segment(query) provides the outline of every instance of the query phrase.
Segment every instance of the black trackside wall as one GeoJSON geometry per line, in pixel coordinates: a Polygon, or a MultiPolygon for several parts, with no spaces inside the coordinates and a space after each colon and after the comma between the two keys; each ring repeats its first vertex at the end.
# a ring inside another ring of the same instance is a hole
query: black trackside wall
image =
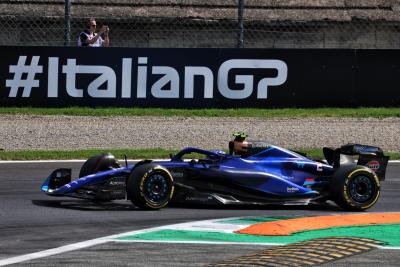
{"type": "Polygon", "coordinates": [[[216,108],[255,107],[259,108],[280,107],[367,106],[400,106],[400,50],[366,50],[296,49],[177,49],[97,48],[45,47],[1,47],[0,70],[0,106],[62,107],[73,106],[196,108],[216,108]]]}

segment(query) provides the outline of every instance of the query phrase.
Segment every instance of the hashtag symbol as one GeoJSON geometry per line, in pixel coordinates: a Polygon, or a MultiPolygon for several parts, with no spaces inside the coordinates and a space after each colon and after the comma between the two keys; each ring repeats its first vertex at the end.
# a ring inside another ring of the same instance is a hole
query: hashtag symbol
{"type": "Polygon", "coordinates": [[[27,65],[26,62],[27,56],[19,56],[17,65],[10,65],[9,70],[10,73],[14,73],[14,77],[10,80],[6,80],[6,87],[10,87],[9,97],[16,97],[18,92],[18,88],[23,88],[23,92],[22,97],[29,97],[33,87],[39,87],[39,80],[35,80],[35,74],[43,72],[43,66],[39,66],[38,63],[40,56],[32,56],[32,59],[30,65],[27,65]],[[22,79],[22,74],[27,74],[26,79],[22,79]]]}

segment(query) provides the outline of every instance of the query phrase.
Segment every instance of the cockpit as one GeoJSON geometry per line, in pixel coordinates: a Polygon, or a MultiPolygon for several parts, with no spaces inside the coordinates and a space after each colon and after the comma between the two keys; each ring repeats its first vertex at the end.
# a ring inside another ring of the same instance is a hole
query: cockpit
{"type": "Polygon", "coordinates": [[[241,132],[237,132],[233,134],[234,138],[234,140],[229,142],[229,154],[232,155],[236,155],[241,157],[242,158],[246,158],[253,155],[257,154],[265,150],[271,146],[268,143],[259,141],[255,141],[251,142],[245,140],[247,136],[247,134],[241,132]]]}

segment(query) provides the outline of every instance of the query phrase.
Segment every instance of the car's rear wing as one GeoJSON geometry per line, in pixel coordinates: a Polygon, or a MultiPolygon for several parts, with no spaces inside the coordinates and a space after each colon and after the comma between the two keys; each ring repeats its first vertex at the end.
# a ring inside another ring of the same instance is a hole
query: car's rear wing
{"type": "Polygon", "coordinates": [[[325,158],[329,164],[335,167],[339,167],[344,162],[353,160],[353,156],[358,156],[357,164],[365,166],[369,168],[374,171],[380,180],[384,180],[385,178],[387,163],[388,165],[389,156],[385,156],[381,148],[367,145],[355,144],[348,144],[335,149],[326,147],[323,148],[323,151],[325,158]]]}

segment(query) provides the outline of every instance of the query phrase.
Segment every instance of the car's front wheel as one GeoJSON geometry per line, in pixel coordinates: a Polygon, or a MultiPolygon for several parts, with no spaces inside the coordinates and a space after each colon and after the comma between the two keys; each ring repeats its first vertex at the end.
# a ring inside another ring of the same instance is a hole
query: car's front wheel
{"type": "Polygon", "coordinates": [[[143,209],[159,209],[167,205],[172,198],[174,191],[173,179],[169,171],[163,167],[155,164],[145,164],[133,169],[128,179],[127,186],[127,195],[134,205],[143,209]]]}
{"type": "Polygon", "coordinates": [[[362,166],[343,166],[338,169],[332,178],[330,185],[331,196],[336,203],[345,210],[360,211],[370,208],[377,202],[380,194],[380,183],[378,177],[370,170],[362,166]]]}

